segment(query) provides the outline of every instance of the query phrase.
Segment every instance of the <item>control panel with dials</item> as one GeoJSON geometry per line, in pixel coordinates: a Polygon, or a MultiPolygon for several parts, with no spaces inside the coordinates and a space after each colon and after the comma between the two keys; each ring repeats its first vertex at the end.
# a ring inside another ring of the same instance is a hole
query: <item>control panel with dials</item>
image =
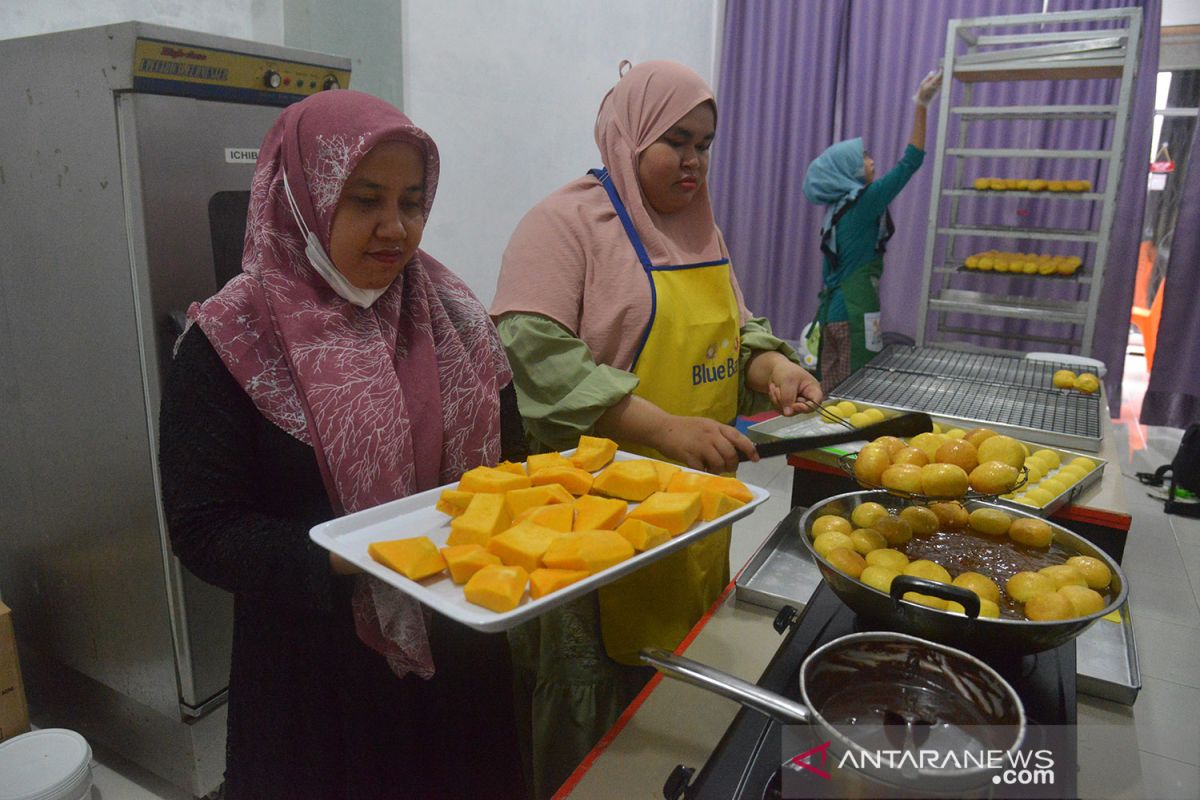
{"type": "Polygon", "coordinates": [[[318,92],[349,87],[350,71],[324,66],[139,37],[134,45],[133,90],[148,93],[181,95],[229,101],[285,106],[318,92]]]}

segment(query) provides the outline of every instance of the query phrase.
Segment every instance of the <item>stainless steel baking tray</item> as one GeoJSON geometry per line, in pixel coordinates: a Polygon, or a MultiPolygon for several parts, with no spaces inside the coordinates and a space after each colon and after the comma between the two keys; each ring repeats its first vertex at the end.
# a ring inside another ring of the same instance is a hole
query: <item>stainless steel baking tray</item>
{"type": "Polygon", "coordinates": [[[735,579],[735,596],[737,600],[776,610],[788,604],[801,608],[807,602],[822,580],[821,575],[809,552],[800,540],[799,521],[806,508],[797,506],[784,518],[762,544],[735,579]]]}

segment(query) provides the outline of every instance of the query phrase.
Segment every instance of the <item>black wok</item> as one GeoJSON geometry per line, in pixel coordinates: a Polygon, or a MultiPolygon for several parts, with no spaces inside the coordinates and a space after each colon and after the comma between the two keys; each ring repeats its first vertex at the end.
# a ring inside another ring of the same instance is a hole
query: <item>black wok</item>
{"type": "MultiPolygon", "coordinates": [[[[1127,582],[1118,564],[1090,542],[1049,520],[1056,544],[1076,554],[1094,557],[1104,562],[1112,572],[1112,583],[1107,591],[1111,599],[1105,608],[1087,616],[1058,621],[1037,621],[978,617],[978,600],[974,593],[962,588],[902,575],[893,582],[890,595],[869,586],[837,569],[815,552],[809,533],[814,520],[825,514],[848,516],[860,503],[877,502],[893,510],[911,504],[884,491],[860,491],[835,496],[809,508],[799,521],[799,534],[826,581],[842,601],[857,613],[884,628],[903,632],[977,653],[992,655],[1020,655],[1052,649],[1075,638],[1100,618],[1121,607],[1127,598],[1127,582]],[[939,610],[900,599],[903,594],[912,591],[935,596],[963,604],[966,615],[939,610]]],[[[1041,518],[1034,514],[1002,507],[1011,516],[1041,518]]],[[[980,507],[1001,507],[979,501],[965,501],[968,510],[980,507]]]]}

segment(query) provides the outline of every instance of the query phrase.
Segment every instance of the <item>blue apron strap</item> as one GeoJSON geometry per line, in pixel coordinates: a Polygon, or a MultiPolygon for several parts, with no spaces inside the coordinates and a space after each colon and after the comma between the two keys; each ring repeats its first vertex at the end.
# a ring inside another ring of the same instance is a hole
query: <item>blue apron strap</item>
{"type": "Polygon", "coordinates": [[[605,189],[615,210],[636,253],[640,262],[646,270],[651,270],[653,265],[641,241],[624,205],[621,200],[606,168],[589,170],[589,173],[597,178],[605,189]]]}

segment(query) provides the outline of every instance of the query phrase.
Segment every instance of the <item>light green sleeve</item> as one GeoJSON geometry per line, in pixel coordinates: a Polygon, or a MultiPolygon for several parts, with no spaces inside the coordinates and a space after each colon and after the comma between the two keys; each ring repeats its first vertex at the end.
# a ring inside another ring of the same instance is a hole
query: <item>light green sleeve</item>
{"type": "Polygon", "coordinates": [[[610,407],[631,393],[640,382],[635,375],[595,362],[587,345],[555,322],[540,315],[511,312],[498,321],[497,327],[511,367],[520,410],[533,451],[558,450],[574,447],[580,435],[591,433],[597,419],[610,407]]]}
{"type": "Polygon", "coordinates": [[[798,365],[803,365],[802,359],[790,345],[772,333],[769,321],[763,317],[752,317],[747,320],[740,330],[741,345],[739,355],[739,392],[738,415],[749,416],[773,409],[768,396],[749,389],[745,384],[746,367],[752,355],[757,352],[777,350],[798,365]]]}

